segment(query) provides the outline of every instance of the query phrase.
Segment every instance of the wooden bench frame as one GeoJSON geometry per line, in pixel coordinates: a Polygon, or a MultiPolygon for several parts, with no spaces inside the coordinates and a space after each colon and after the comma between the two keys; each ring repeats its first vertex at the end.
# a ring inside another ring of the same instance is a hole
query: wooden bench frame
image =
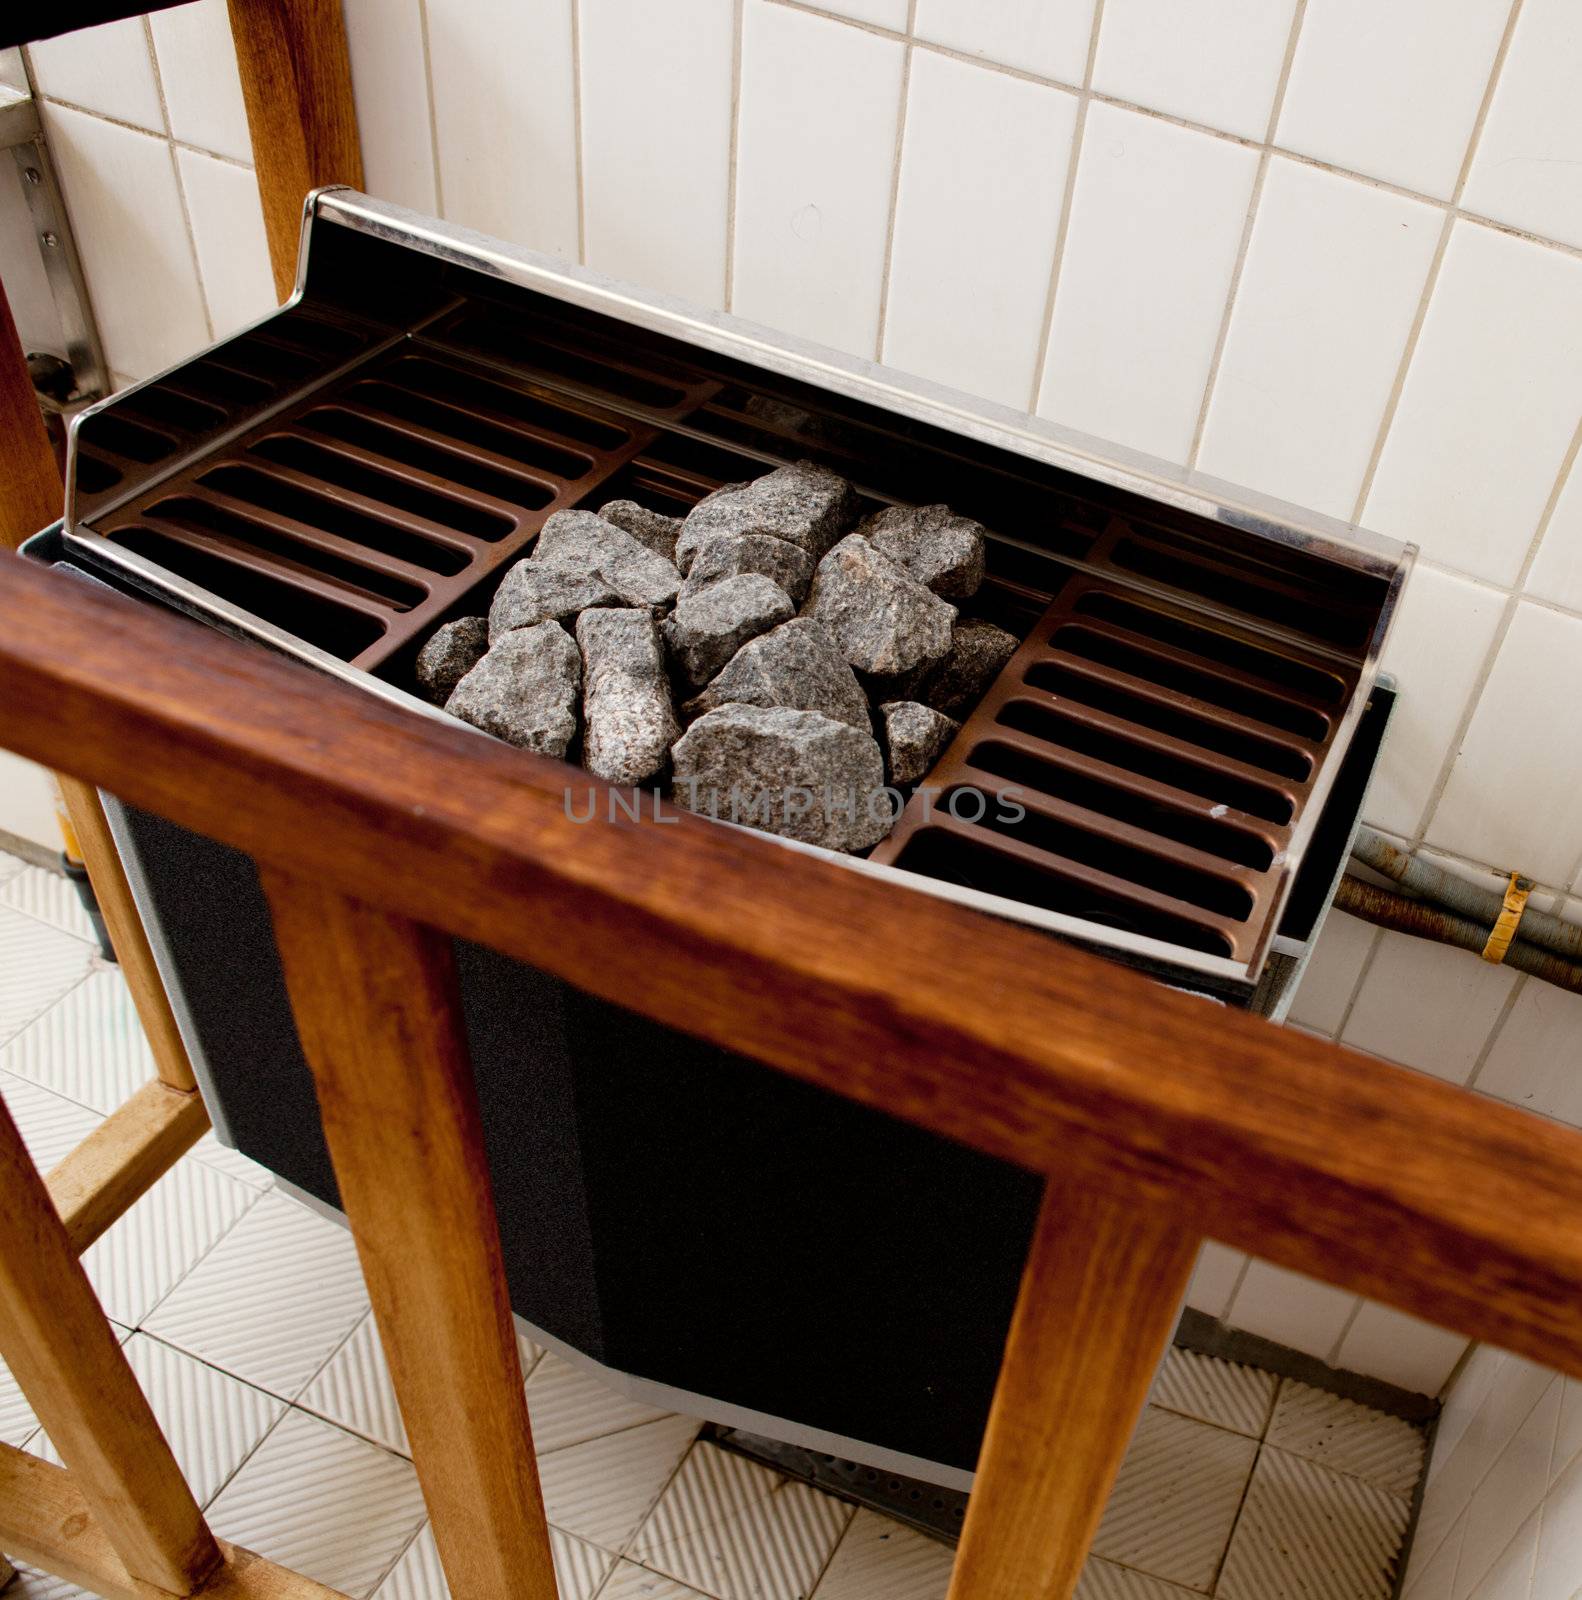
{"type": "MultiPolygon", "coordinates": [[[[1046,1176],[1046,1185],[951,1587],[952,1600],[1058,1600],[1071,1594],[1203,1238],[1212,1237],[1582,1377],[1582,1135],[1445,1084],[1175,993],[1088,954],[940,900],[903,892],[699,819],[579,828],[564,813],[565,768],[398,709],[169,614],[96,592],[0,553],[0,744],[63,772],[161,1073],[44,1182],[0,1111],[0,1349],[68,1466],[0,1447],[0,1548],[118,1600],[192,1594],[306,1600],[332,1591],[212,1537],[82,1272],[77,1254],[201,1132],[206,1122],[109,844],[94,786],[251,854],[259,864],[342,1195],[452,1594],[459,1600],[551,1600],[555,1585],[451,956],[452,937],[477,941],[702,1038],[1046,1176]]],[[[322,180],[357,181],[344,52],[334,0],[231,0],[277,275],[288,283],[300,196],[322,180]]],[[[54,518],[59,504],[29,427],[32,404],[0,362],[0,477],[12,539],[54,518]]]]}

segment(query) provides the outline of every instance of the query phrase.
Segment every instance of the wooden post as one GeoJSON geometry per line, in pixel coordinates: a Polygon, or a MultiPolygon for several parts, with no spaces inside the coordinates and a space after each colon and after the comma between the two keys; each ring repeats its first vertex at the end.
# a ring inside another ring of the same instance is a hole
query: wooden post
{"type": "Polygon", "coordinates": [[[0,287],[0,546],[13,548],[62,515],[63,495],[60,473],[27,368],[25,357],[4,291],[0,287]]]}
{"type": "Polygon", "coordinates": [[[270,868],[262,872],[301,1042],[315,1078],[324,1130],[452,1596],[457,1600],[555,1600],[557,1591],[501,1257],[497,1224],[449,939],[433,930],[270,868]]]}
{"type": "Polygon", "coordinates": [[[949,1600],[1070,1600],[1159,1362],[1171,1337],[1200,1242],[1167,1213],[1142,1205],[1126,1206],[1090,1189],[1051,1178],[1045,1194],[1009,1334],[949,1592],[949,1600]]]}
{"type": "Polygon", "coordinates": [[[272,265],[280,299],[289,296],[294,280],[303,201],[310,189],[335,182],[360,187],[363,181],[348,51],[340,0],[229,0],[229,9],[272,265]]]}
{"type": "Polygon", "coordinates": [[[132,1578],[174,1595],[192,1595],[219,1565],[222,1557],[82,1268],[8,1111],[0,1107],[0,1321],[0,1352],[68,1468],[95,1520],[132,1578]]]}

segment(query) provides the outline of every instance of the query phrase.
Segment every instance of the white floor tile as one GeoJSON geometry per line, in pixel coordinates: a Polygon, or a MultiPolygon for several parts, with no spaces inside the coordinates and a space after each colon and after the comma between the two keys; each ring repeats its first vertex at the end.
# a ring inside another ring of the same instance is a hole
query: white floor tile
{"type": "Polygon", "coordinates": [[[203,1136],[194,1147],[192,1153],[195,1158],[252,1188],[263,1190],[273,1186],[274,1178],[268,1169],[232,1148],[221,1143],[211,1130],[203,1136]]]}
{"type": "Polygon", "coordinates": [[[1117,1479],[1092,1548],[1094,1554],[1192,1588],[1207,1589],[1219,1565],[1259,1449],[1254,1440],[1149,1407],[1144,1414],[1117,1479]]]}
{"type": "Polygon", "coordinates": [[[536,1451],[542,1454],[611,1434],[668,1416],[664,1410],[641,1404],[616,1392],[597,1377],[548,1353],[533,1370],[526,1392],[536,1451]]]}
{"type": "Polygon", "coordinates": [[[106,1115],[156,1075],[154,1059],[124,979],[118,969],[101,966],[11,1042],[0,1059],[6,1069],[106,1115]]]}
{"type": "Polygon", "coordinates": [[[262,1196],[232,1232],[148,1318],[148,1331],[284,1398],[294,1400],[369,1308],[351,1238],[343,1229],[273,1191],[262,1196]]]}
{"type": "Polygon", "coordinates": [[[37,1419],[16,1381],[2,1362],[0,1362],[0,1442],[20,1448],[25,1447],[38,1431],[37,1419]]]}
{"type": "Polygon", "coordinates": [[[19,874],[29,869],[31,863],[4,850],[0,850],[0,885],[7,884],[19,874]]]}
{"type": "MultiPolygon", "coordinates": [[[[89,974],[94,955],[91,945],[8,907],[0,906],[0,1045],[5,1045],[89,974]]],[[[0,1057],[0,1063],[14,1071],[13,1051],[8,1047],[0,1057]]]]}
{"type": "MultiPolygon", "coordinates": [[[[379,1600],[448,1600],[449,1594],[431,1525],[426,1524],[376,1591],[379,1600]]],[[[591,1600],[596,1593],[608,1594],[599,1588],[614,1563],[614,1557],[608,1552],[551,1527],[550,1533],[551,1547],[561,1600],[591,1600]]]]}
{"type": "Polygon", "coordinates": [[[425,1518],[417,1477],[410,1463],[301,1412],[291,1411],[273,1430],[218,1497],[210,1510],[210,1522],[219,1535],[356,1598],[371,1593],[425,1518]]]}
{"type": "Polygon", "coordinates": [[[539,1460],[540,1479],[548,1517],[554,1525],[612,1551],[622,1551],[664,1490],[696,1436],[700,1424],[691,1418],[672,1417],[550,1453],[539,1460]]]}
{"type": "Polygon", "coordinates": [[[1361,1479],[1336,1472],[1266,1445],[1259,1459],[1215,1592],[1220,1600],[1386,1600],[1392,1591],[1396,1563],[1409,1512],[1409,1502],[1361,1479]]]}
{"type": "Polygon", "coordinates": [[[90,943],[96,943],[95,932],[73,883],[61,873],[19,862],[23,870],[13,875],[0,874],[0,902],[90,943]]]}
{"type": "Polygon", "coordinates": [[[98,1126],[101,1120],[97,1113],[25,1079],[0,1070],[0,1095],[17,1125],[25,1146],[39,1172],[45,1175],[98,1126]]]}
{"type": "Polygon", "coordinates": [[[1196,1592],[1092,1556],[1085,1565],[1075,1595],[1075,1600],[1189,1600],[1196,1592]]]}
{"type": "Polygon", "coordinates": [[[798,1600],[809,1593],[852,1515],[850,1507],[803,1484],[789,1482],[765,1466],[702,1443],[692,1451],[633,1543],[631,1555],[644,1565],[689,1584],[720,1600],[798,1600]]]}
{"type": "MultiPolygon", "coordinates": [[[[281,1401],[144,1334],[135,1333],[125,1342],[126,1355],[184,1474],[200,1505],[207,1505],[235,1473],[286,1409],[281,1401]]],[[[61,1461],[51,1442],[42,1436],[30,1447],[48,1460],[61,1461]]]]}
{"type": "Polygon", "coordinates": [[[662,1575],[628,1561],[619,1561],[607,1584],[599,1593],[598,1600],[703,1600],[698,1591],[662,1575]]]}
{"type": "Polygon", "coordinates": [[[859,1510],[843,1535],[815,1592],[815,1600],[945,1600],[953,1563],[952,1548],[869,1510],[859,1510]]]}
{"type": "Polygon", "coordinates": [[[186,1157],[166,1174],[95,1242],[81,1260],[108,1316],[129,1327],[137,1327],[223,1237],[257,1199],[255,1192],[186,1157]]]}
{"type": "Polygon", "coordinates": [[[1157,1407],[1255,1438],[1261,1437],[1268,1421],[1278,1379],[1265,1371],[1207,1355],[1172,1347],[1158,1376],[1150,1402],[1157,1407]]]}
{"type": "Polygon", "coordinates": [[[1417,1426],[1374,1409],[1288,1379],[1281,1384],[1267,1436],[1269,1443],[1332,1469],[1363,1478],[1399,1496],[1409,1497],[1421,1472],[1425,1451],[1424,1435],[1417,1426]]]}
{"type": "MultiPolygon", "coordinates": [[[[367,1315],[299,1398],[298,1405],[389,1449],[410,1456],[410,1448],[372,1314],[367,1315]]],[[[519,1336],[518,1342],[524,1373],[531,1372],[541,1352],[531,1341],[519,1336]]]]}
{"type": "Polygon", "coordinates": [[[93,1600],[91,1592],[80,1588],[63,1579],[17,1563],[16,1567],[17,1577],[4,1591],[7,1600],[93,1600]]]}

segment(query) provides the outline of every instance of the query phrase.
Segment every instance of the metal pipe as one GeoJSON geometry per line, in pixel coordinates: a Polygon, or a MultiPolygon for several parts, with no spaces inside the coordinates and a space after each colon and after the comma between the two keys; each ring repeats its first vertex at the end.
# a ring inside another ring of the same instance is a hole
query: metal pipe
{"type": "MultiPolygon", "coordinates": [[[[1470,883],[1457,874],[1406,852],[1366,825],[1359,829],[1352,851],[1353,857],[1419,896],[1492,927],[1503,907],[1503,894],[1470,883]]],[[[1529,906],[1524,911],[1518,927],[1518,938],[1572,960],[1582,959],[1582,926],[1529,906]]]]}
{"type": "MultiPolygon", "coordinates": [[[[1381,927],[1480,953],[1488,939],[1488,927],[1423,900],[1416,900],[1350,876],[1342,877],[1334,900],[1335,908],[1381,927]]],[[[1582,966],[1517,938],[1510,945],[1503,964],[1575,993],[1582,993],[1582,966]]]]}

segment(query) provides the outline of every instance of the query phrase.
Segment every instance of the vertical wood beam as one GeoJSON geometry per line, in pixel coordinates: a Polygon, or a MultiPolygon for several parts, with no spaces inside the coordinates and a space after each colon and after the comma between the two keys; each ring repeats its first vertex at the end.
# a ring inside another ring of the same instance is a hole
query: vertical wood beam
{"type": "Polygon", "coordinates": [[[24,354],[4,290],[0,286],[0,546],[14,548],[61,515],[64,497],[60,473],[27,368],[24,354]]]}
{"type": "Polygon", "coordinates": [[[1090,1189],[1049,1179],[1013,1317],[947,1600],[1070,1600],[1158,1364],[1174,1329],[1200,1241],[1164,1211],[1115,1201],[1090,1189]]]}
{"type": "Polygon", "coordinates": [[[0,1352],[68,1468],[96,1521],[132,1577],[174,1595],[192,1595],[221,1563],[221,1554],[108,1322],[7,1109],[0,1109],[0,1352]]]}
{"type": "Polygon", "coordinates": [[[449,939],[433,930],[270,868],[262,872],[300,1038],[315,1079],[326,1139],[345,1211],[351,1226],[444,1569],[455,1600],[554,1600],[557,1592],[499,1243],[498,1228],[449,939]]]}
{"type": "Polygon", "coordinates": [[[56,779],[104,920],[152,1052],[159,1079],[174,1089],[196,1091],[196,1080],[96,788],[60,773],[56,779]]]}
{"type": "Polygon", "coordinates": [[[284,300],[294,281],[303,200],[312,188],[336,182],[361,187],[363,180],[348,49],[340,0],[227,0],[251,137],[256,172],[277,293],[284,300]]]}

